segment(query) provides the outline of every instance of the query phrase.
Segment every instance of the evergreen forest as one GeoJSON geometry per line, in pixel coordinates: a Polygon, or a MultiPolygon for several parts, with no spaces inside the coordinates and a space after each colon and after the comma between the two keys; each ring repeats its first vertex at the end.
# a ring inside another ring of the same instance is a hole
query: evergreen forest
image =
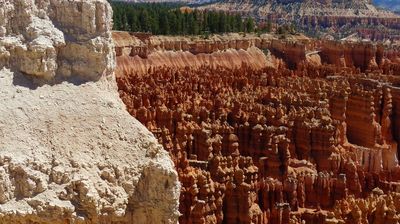
{"type": "Polygon", "coordinates": [[[199,35],[232,32],[256,32],[256,26],[253,18],[242,18],[241,15],[223,12],[193,10],[180,4],[172,3],[137,3],[117,2],[111,1],[114,13],[114,30],[137,32],[148,32],[157,35],[199,35]]]}

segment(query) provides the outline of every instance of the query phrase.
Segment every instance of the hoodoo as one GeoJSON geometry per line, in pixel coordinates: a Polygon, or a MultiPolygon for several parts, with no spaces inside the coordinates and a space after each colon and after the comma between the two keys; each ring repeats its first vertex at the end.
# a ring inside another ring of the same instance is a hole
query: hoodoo
{"type": "Polygon", "coordinates": [[[153,36],[140,40],[128,33],[119,33],[114,36],[117,47],[117,81],[121,97],[131,114],[148,127],[171,154],[182,184],[179,207],[181,224],[198,223],[285,224],[400,223],[400,203],[399,128],[400,100],[398,50],[395,45],[385,45],[367,41],[363,42],[318,40],[295,35],[283,39],[273,35],[214,35],[208,39],[177,37],[153,36]],[[225,58],[232,59],[232,52],[250,50],[265,54],[264,60],[259,60],[255,57],[239,57],[226,63],[203,63],[199,58],[211,58],[215,55],[224,54],[225,58]],[[172,59],[167,55],[175,55],[174,59],[163,64],[153,58],[162,54],[165,59],[172,59]],[[189,55],[194,60],[185,60],[185,55],[189,55]],[[148,52],[143,57],[137,52],[148,52]]]}
{"type": "Polygon", "coordinates": [[[167,153],[148,130],[128,113],[118,95],[114,76],[115,58],[111,36],[112,10],[106,0],[81,1],[77,0],[0,0],[0,219],[1,223],[176,223],[179,214],[178,205],[180,186],[172,161],[167,153]]]}

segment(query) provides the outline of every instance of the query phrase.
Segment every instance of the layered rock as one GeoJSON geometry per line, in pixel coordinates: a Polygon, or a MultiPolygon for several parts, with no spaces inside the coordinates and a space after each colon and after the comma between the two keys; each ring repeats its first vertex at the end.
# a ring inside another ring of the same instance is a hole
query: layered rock
{"type": "Polygon", "coordinates": [[[149,34],[120,32],[113,32],[113,38],[116,44],[116,49],[118,66],[116,70],[117,76],[139,72],[143,74],[150,70],[166,67],[172,67],[181,68],[190,67],[197,69],[203,65],[209,65],[214,67],[239,68],[244,64],[256,69],[260,69],[268,67],[276,68],[287,67],[291,69],[301,69],[305,66],[309,68],[313,66],[319,67],[323,64],[329,64],[334,65],[328,69],[336,70],[346,68],[350,70],[373,71],[379,69],[385,74],[394,74],[400,70],[400,55],[394,45],[384,45],[368,41],[360,42],[352,40],[333,41],[327,40],[318,41],[301,35],[295,35],[282,39],[275,35],[266,34],[258,36],[248,34],[244,36],[237,34],[213,35],[206,39],[200,36],[192,37],[181,37],[153,36],[149,34]]]}
{"type": "MultiPolygon", "coordinates": [[[[252,16],[260,21],[268,21],[279,24],[285,23],[290,24],[296,24],[297,28],[306,31],[318,32],[323,31],[339,38],[342,38],[341,34],[356,32],[362,34],[359,29],[369,29],[372,25],[375,30],[385,31],[385,33],[393,33],[393,38],[398,39],[397,33],[400,28],[400,16],[392,12],[375,7],[371,1],[358,0],[352,1],[330,0],[312,1],[314,0],[247,0],[241,1],[233,0],[224,0],[198,7],[202,10],[211,10],[233,12],[252,16]]],[[[378,34],[375,38],[379,38],[378,34]]]]}
{"type": "Polygon", "coordinates": [[[259,37],[251,35],[244,37],[241,35],[235,34],[216,36],[212,36],[207,39],[203,37],[178,37],[156,36],[141,34],[131,34],[124,32],[113,32],[113,38],[116,44],[117,60],[119,65],[116,71],[117,76],[125,74],[140,72],[145,73],[151,69],[153,70],[165,67],[170,67],[183,68],[187,67],[198,68],[205,64],[215,67],[238,68],[243,64],[247,64],[255,68],[260,69],[266,67],[276,67],[280,64],[279,60],[266,53],[261,50],[263,46],[269,46],[272,37],[268,36],[259,37]]]}
{"type": "Polygon", "coordinates": [[[111,8],[107,2],[102,0],[84,1],[64,1],[2,0],[0,4],[0,87],[0,181],[0,223],[176,223],[179,215],[178,206],[180,186],[177,173],[168,154],[146,128],[129,115],[118,96],[113,71],[115,60],[110,30],[112,14],[111,8]]]}
{"type": "Polygon", "coordinates": [[[359,68],[363,71],[370,69],[376,69],[380,65],[382,65],[385,51],[382,45],[373,44],[370,42],[355,42],[357,43],[348,42],[322,41],[321,46],[321,57],[322,61],[330,64],[334,64],[338,66],[349,67],[354,67],[359,68]]]}

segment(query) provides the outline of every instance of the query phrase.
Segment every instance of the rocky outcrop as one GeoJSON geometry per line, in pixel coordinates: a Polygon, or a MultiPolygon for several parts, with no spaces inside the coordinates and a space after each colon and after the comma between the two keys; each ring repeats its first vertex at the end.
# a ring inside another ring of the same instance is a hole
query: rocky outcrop
{"type": "Polygon", "coordinates": [[[178,206],[180,186],[177,173],[168,154],[146,128],[129,115],[118,95],[113,71],[115,60],[110,30],[112,14],[111,8],[107,2],[102,0],[82,1],[46,0],[42,1],[20,0],[1,0],[0,5],[0,106],[0,200],[0,223],[158,223],[176,223],[179,215],[178,206]]]}
{"type": "Polygon", "coordinates": [[[111,27],[112,11],[110,6],[99,1],[81,2],[75,1],[71,2],[65,1],[45,1],[38,3],[33,1],[13,0],[2,0],[0,12],[0,52],[2,65],[29,75],[47,79],[66,79],[72,76],[84,80],[96,80],[113,71],[113,49],[111,44],[111,27]]]}

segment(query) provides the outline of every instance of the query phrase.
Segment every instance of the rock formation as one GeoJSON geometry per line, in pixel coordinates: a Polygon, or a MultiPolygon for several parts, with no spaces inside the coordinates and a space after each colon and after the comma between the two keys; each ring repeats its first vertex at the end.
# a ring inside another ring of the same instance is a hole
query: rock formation
{"type": "Polygon", "coordinates": [[[172,67],[181,68],[190,67],[196,70],[203,65],[208,65],[212,67],[240,68],[244,63],[254,69],[260,69],[268,67],[275,68],[282,68],[286,66],[291,69],[300,68],[307,64],[309,70],[310,66],[319,66],[323,64],[330,64],[332,69],[345,68],[350,70],[373,71],[379,69],[385,74],[394,74],[400,71],[400,48],[391,44],[376,43],[369,41],[360,42],[350,39],[340,41],[322,40],[316,40],[300,35],[292,35],[283,40],[275,35],[265,34],[258,36],[250,34],[242,35],[236,34],[214,35],[206,38],[198,36],[194,37],[181,37],[153,36],[149,34],[121,32],[113,32],[113,38],[116,45],[117,65],[116,72],[117,76],[138,72],[144,74],[150,70],[154,70],[165,67],[172,67]]]}
{"type": "MultiPolygon", "coordinates": [[[[202,10],[213,10],[239,13],[246,16],[250,15],[262,22],[267,21],[278,24],[286,23],[289,24],[296,24],[296,29],[307,31],[313,30],[309,33],[323,32],[334,36],[340,39],[344,37],[341,34],[358,32],[359,34],[363,33],[361,29],[372,31],[377,30],[387,33],[395,31],[396,40],[398,37],[398,31],[400,28],[400,16],[392,12],[375,7],[370,0],[352,0],[350,1],[338,0],[247,0],[241,1],[235,0],[224,0],[198,7],[202,10]]],[[[379,36],[368,36],[371,38],[379,39],[379,36]]]]}
{"type": "Polygon", "coordinates": [[[115,57],[111,37],[112,9],[105,0],[80,1],[52,0],[35,1],[31,0],[0,0],[0,150],[0,223],[164,223],[176,223],[179,215],[178,204],[180,186],[177,175],[170,158],[149,131],[136,120],[130,116],[118,96],[113,71],[115,64],[115,57]]]}
{"type": "Polygon", "coordinates": [[[116,44],[117,60],[119,65],[116,70],[117,75],[126,73],[137,72],[145,73],[150,69],[154,70],[165,66],[170,67],[184,68],[187,67],[198,68],[205,64],[216,67],[221,66],[229,68],[235,67],[239,68],[244,63],[248,64],[255,68],[274,67],[279,64],[279,60],[275,61],[270,55],[266,54],[260,49],[262,45],[267,45],[270,40],[269,35],[262,38],[256,36],[250,35],[246,37],[237,34],[223,35],[222,36],[216,35],[208,38],[202,37],[178,37],[156,36],[141,34],[130,34],[126,32],[113,32],[113,38],[116,44]]]}
{"type": "MultiPolygon", "coordinates": [[[[251,37],[254,47],[270,54],[270,60],[280,61],[279,66],[265,66],[261,68],[244,62],[240,67],[202,63],[198,67],[169,66],[142,72],[141,69],[134,69],[135,64],[129,65],[131,69],[124,69],[127,64],[118,60],[118,57],[128,57],[124,54],[117,54],[119,74],[117,75],[120,96],[128,108],[128,111],[153,132],[173,158],[181,182],[180,211],[180,223],[397,223],[400,210],[396,206],[400,186],[399,141],[400,78],[395,71],[398,64],[396,48],[373,43],[319,41],[302,38],[282,40],[272,36],[251,37]],[[359,209],[351,209],[356,203],[359,209]]],[[[140,60],[154,65],[150,54],[176,51],[190,52],[190,47],[185,48],[179,38],[145,37],[160,40],[157,45],[165,47],[153,48],[153,43],[142,38],[135,42],[151,53],[140,60]]],[[[127,34],[128,39],[116,39],[117,45],[125,41],[126,46],[116,50],[120,52],[132,52],[129,48],[134,41],[126,41],[132,36],[127,34]]],[[[206,54],[212,54],[220,48],[206,54]]]]}

